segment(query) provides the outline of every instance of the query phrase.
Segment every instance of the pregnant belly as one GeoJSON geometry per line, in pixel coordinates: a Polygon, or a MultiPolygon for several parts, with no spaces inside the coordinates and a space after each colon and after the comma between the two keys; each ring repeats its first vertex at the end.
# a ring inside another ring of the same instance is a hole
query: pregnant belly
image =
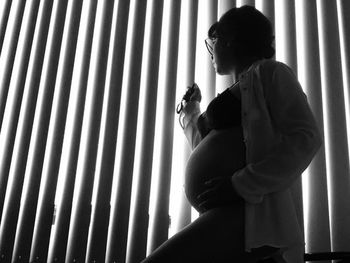
{"type": "Polygon", "coordinates": [[[185,193],[190,203],[198,210],[198,204],[196,197],[207,189],[204,183],[211,178],[222,176],[232,176],[234,172],[244,167],[245,165],[245,146],[241,127],[232,127],[232,128],[221,130],[211,130],[209,134],[198,144],[188,159],[185,174],[185,193]]]}

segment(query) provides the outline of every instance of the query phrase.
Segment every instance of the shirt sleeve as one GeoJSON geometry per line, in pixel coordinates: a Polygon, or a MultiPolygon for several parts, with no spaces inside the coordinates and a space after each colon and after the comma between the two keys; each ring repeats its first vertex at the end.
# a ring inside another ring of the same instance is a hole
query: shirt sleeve
{"type": "Polygon", "coordinates": [[[254,163],[250,163],[244,168],[238,171],[233,175],[232,180],[233,185],[237,192],[249,203],[257,203],[262,202],[264,195],[274,192],[281,191],[289,187],[302,173],[307,167],[322,144],[321,136],[315,120],[307,101],[307,98],[293,72],[289,67],[282,63],[278,63],[273,72],[270,85],[264,87],[266,96],[265,100],[270,113],[271,120],[276,130],[280,137],[266,156],[261,161],[254,163]]]}
{"type": "Polygon", "coordinates": [[[180,118],[182,117],[183,119],[183,127],[184,133],[190,146],[192,150],[198,145],[201,140],[202,139],[197,127],[197,120],[201,113],[200,108],[200,103],[197,101],[188,101],[190,102],[186,103],[181,113],[180,118]]]}

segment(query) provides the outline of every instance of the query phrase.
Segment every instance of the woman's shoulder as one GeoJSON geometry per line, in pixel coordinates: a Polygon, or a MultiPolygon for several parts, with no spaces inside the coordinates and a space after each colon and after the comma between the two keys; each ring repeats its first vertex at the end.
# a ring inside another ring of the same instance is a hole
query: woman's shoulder
{"type": "Polygon", "coordinates": [[[255,71],[259,76],[261,80],[270,81],[277,75],[275,74],[280,75],[278,74],[293,76],[293,78],[297,76],[296,75],[294,71],[286,64],[282,62],[271,59],[263,59],[265,60],[258,61],[255,68],[255,71]]]}
{"type": "Polygon", "coordinates": [[[286,64],[280,61],[278,61],[271,59],[264,59],[257,62],[257,69],[260,70],[267,72],[271,72],[272,73],[276,71],[276,69],[282,68],[289,69],[291,68],[286,64]]]}

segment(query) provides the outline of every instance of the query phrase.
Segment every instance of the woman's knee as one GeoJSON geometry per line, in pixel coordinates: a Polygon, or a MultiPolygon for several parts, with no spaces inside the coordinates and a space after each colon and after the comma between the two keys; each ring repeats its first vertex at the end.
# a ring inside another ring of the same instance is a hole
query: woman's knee
{"type": "Polygon", "coordinates": [[[179,262],[183,263],[202,262],[200,263],[227,262],[222,260],[230,258],[230,260],[244,255],[244,224],[242,219],[237,219],[237,214],[232,213],[225,208],[219,208],[206,213],[164,243],[157,249],[146,259],[141,263],[156,263],[160,262],[175,263],[179,262]]]}

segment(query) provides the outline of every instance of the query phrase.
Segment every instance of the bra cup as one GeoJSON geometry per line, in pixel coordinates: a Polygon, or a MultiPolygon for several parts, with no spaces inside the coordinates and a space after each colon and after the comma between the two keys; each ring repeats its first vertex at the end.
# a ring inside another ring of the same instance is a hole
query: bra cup
{"type": "Polygon", "coordinates": [[[206,112],[203,112],[199,117],[197,121],[197,127],[200,133],[202,138],[203,138],[209,133],[211,129],[208,123],[208,119],[206,115],[206,112]]]}
{"type": "Polygon", "coordinates": [[[222,129],[231,127],[237,125],[241,125],[241,104],[240,100],[235,97],[227,88],[223,93],[219,94],[216,98],[214,98],[208,106],[206,112],[209,127],[213,129],[222,129]]]}
{"type": "Polygon", "coordinates": [[[224,129],[232,127],[241,125],[241,101],[230,92],[229,88],[223,92],[213,99],[209,104],[206,111],[202,113],[199,117],[197,121],[197,128],[203,139],[212,129],[224,129]]]}

